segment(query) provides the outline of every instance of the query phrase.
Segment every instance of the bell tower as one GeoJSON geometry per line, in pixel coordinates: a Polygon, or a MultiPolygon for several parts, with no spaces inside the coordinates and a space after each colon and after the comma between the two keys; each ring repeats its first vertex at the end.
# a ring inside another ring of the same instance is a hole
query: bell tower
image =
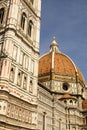
{"type": "Polygon", "coordinates": [[[20,128],[24,130],[27,129],[32,130],[32,129],[36,130],[37,128],[37,82],[38,70],[35,68],[38,68],[39,45],[40,29],[40,24],[41,4],[41,0],[0,0],[0,129],[3,130],[1,129],[8,130],[6,129],[12,130],[14,129],[19,130],[20,128]]]}

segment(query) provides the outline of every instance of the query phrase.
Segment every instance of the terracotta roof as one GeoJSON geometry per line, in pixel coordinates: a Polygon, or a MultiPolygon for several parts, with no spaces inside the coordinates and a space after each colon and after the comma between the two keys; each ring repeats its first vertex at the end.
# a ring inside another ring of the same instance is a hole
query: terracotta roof
{"type": "Polygon", "coordinates": [[[86,99],[84,100],[83,100],[82,104],[82,108],[85,109],[87,109],[87,99],[86,99]]]}
{"type": "MultiPolygon", "coordinates": [[[[78,73],[78,76],[81,81],[85,82],[84,78],[81,72],[80,71],[69,57],[63,54],[58,52],[59,53],[54,53],[54,61],[53,59],[54,63],[54,70],[53,70],[55,74],[67,75],[76,77],[76,73],[78,73]]],[[[50,52],[40,58],[39,61],[38,75],[40,76],[41,75],[47,74],[51,72],[52,70],[52,52],[50,52]]]]}
{"type": "Polygon", "coordinates": [[[75,68],[73,64],[69,58],[65,55],[61,53],[55,53],[54,60],[55,67],[54,68],[54,72],[57,73],[64,74],[68,74],[73,75],[74,74],[75,76],[75,68]]]}
{"type": "Polygon", "coordinates": [[[67,94],[63,95],[60,99],[62,100],[63,99],[73,99],[74,97],[69,94],[67,94]]]}
{"type": "Polygon", "coordinates": [[[39,64],[39,69],[38,73],[39,75],[49,73],[51,70],[51,61],[52,63],[51,58],[51,53],[46,54],[48,55],[44,55],[41,59],[40,57],[39,64]]]}

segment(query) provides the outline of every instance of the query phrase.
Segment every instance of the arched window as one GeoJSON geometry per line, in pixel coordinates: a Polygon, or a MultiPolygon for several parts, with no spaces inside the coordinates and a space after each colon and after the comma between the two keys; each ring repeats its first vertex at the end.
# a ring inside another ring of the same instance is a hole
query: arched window
{"type": "Polygon", "coordinates": [[[46,124],[46,112],[43,112],[43,130],[45,130],[46,124]]]}
{"type": "Polygon", "coordinates": [[[25,13],[23,11],[21,19],[21,27],[24,31],[25,26],[25,22],[26,18],[27,17],[25,13]]]}
{"type": "Polygon", "coordinates": [[[33,79],[30,80],[29,92],[31,92],[32,94],[33,90],[33,79]]]}
{"type": "Polygon", "coordinates": [[[74,101],[70,100],[70,104],[74,103],[72,102],[74,101]]]}
{"type": "Polygon", "coordinates": [[[10,81],[13,82],[14,82],[14,78],[15,72],[14,67],[12,65],[10,72],[10,81]]]}
{"type": "Polygon", "coordinates": [[[28,29],[28,33],[31,38],[32,35],[33,23],[31,19],[29,22],[28,29]]]}
{"type": "Polygon", "coordinates": [[[0,11],[0,24],[4,23],[3,22],[4,16],[4,8],[1,8],[0,11]]]}
{"type": "Polygon", "coordinates": [[[22,74],[21,70],[20,72],[19,70],[17,80],[17,85],[20,86],[21,86],[22,74]]]}
{"type": "Polygon", "coordinates": [[[23,89],[25,89],[26,91],[27,87],[27,77],[28,76],[24,75],[23,85],[23,89]]]}
{"type": "Polygon", "coordinates": [[[81,90],[83,94],[84,90],[84,89],[82,88],[81,90]]]}

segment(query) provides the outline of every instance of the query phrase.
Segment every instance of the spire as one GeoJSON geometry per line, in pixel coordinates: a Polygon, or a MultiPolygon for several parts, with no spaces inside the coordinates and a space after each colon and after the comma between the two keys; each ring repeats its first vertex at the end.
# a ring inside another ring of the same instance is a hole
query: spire
{"type": "Polygon", "coordinates": [[[56,41],[56,37],[54,35],[52,42],[50,46],[50,51],[55,52],[59,52],[59,47],[57,42],[56,41]]]}

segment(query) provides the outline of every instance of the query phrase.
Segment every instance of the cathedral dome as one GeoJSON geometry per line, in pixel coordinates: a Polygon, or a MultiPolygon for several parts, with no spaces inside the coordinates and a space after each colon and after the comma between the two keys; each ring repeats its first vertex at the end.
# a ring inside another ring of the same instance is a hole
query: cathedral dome
{"type": "Polygon", "coordinates": [[[63,80],[67,79],[68,80],[72,80],[73,82],[77,82],[77,80],[78,80],[83,83],[84,83],[84,79],[82,73],[80,71],[71,59],[71,58],[64,54],[59,51],[59,47],[54,37],[53,40],[50,46],[50,51],[41,57],[40,56],[39,63],[39,67],[38,71],[39,69],[38,75],[39,73],[39,81],[50,80],[50,79],[63,80]]]}

